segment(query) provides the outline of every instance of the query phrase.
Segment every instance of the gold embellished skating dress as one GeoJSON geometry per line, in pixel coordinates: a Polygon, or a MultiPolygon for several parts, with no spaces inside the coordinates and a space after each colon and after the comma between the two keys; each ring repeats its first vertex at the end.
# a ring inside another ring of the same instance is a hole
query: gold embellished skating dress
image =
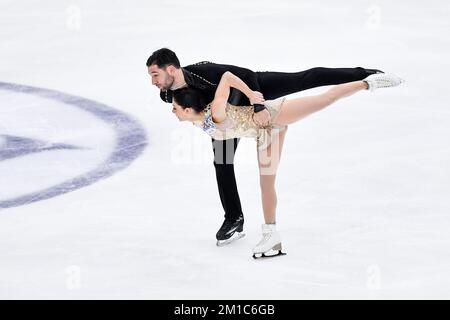
{"type": "Polygon", "coordinates": [[[286,129],[287,126],[283,125],[274,124],[273,121],[278,116],[285,98],[281,98],[274,100],[267,100],[264,104],[271,115],[271,124],[265,127],[260,127],[254,123],[253,118],[254,110],[253,106],[235,106],[227,103],[226,110],[226,119],[220,123],[215,123],[212,118],[211,109],[210,105],[207,106],[203,112],[204,113],[204,117],[202,121],[195,121],[193,124],[203,130],[214,139],[219,140],[225,140],[235,138],[240,138],[247,137],[256,139],[259,152],[260,151],[266,149],[271,143],[272,137],[281,131],[286,129]]]}

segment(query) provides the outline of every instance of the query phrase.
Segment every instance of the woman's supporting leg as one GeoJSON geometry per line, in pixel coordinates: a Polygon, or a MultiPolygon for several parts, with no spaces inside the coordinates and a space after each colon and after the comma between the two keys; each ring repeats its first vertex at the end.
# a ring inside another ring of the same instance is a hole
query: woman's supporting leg
{"type": "Polygon", "coordinates": [[[272,141],[268,148],[262,151],[258,151],[258,159],[260,175],[260,184],[263,210],[264,214],[264,219],[266,224],[274,224],[276,221],[276,216],[277,196],[275,188],[276,175],[281,155],[287,129],[282,131],[281,131],[276,135],[272,137],[272,141]]]}
{"type": "Polygon", "coordinates": [[[355,81],[353,82],[337,85],[333,87],[324,93],[319,95],[286,100],[283,105],[279,114],[275,120],[274,118],[275,123],[282,125],[288,125],[297,121],[313,113],[323,109],[340,99],[344,97],[349,96],[357,92],[368,88],[366,81],[355,81]]]}

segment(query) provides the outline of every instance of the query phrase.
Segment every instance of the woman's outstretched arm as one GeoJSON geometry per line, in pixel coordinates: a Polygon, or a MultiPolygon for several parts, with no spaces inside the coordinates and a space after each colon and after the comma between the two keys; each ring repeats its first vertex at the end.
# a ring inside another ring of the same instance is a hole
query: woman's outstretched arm
{"type": "Polygon", "coordinates": [[[261,94],[259,94],[255,91],[253,91],[238,77],[231,73],[232,72],[226,71],[222,76],[218,86],[216,90],[214,99],[211,104],[212,115],[214,122],[219,123],[225,120],[226,116],[226,112],[225,110],[227,101],[229,97],[230,92],[230,88],[234,88],[240,91],[246,95],[250,100],[252,104],[257,103],[261,103],[264,101],[261,94]]]}
{"type": "Polygon", "coordinates": [[[338,85],[333,87],[324,93],[315,96],[303,97],[295,99],[286,100],[282,107],[279,115],[275,120],[276,123],[282,125],[289,125],[313,113],[323,109],[340,99],[351,95],[359,91],[367,89],[369,85],[364,81],[356,81],[338,85]]]}

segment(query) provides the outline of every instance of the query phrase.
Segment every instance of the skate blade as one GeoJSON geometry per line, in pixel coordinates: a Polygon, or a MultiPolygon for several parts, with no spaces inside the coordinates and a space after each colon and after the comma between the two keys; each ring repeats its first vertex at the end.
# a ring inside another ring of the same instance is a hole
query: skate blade
{"type": "Polygon", "coordinates": [[[270,252],[266,253],[261,253],[253,254],[253,258],[256,260],[258,259],[271,258],[281,256],[283,256],[287,254],[285,253],[280,250],[277,251],[279,252],[273,253],[270,252]]]}
{"type": "Polygon", "coordinates": [[[231,238],[224,240],[218,240],[216,244],[219,247],[225,246],[235,241],[244,237],[245,235],[245,233],[240,233],[236,232],[231,238]]]}

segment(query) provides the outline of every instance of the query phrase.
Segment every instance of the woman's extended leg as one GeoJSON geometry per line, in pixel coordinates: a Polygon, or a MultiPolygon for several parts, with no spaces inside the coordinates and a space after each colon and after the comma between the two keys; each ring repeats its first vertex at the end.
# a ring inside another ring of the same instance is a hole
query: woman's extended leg
{"type": "Polygon", "coordinates": [[[285,137],[287,129],[282,131],[281,131],[276,135],[272,137],[272,141],[268,148],[262,151],[258,151],[258,158],[260,177],[260,184],[263,210],[264,214],[264,219],[266,224],[274,224],[276,221],[276,215],[277,197],[275,187],[276,174],[281,156],[285,137]]]}
{"type": "Polygon", "coordinates": [[[328,106],[341,98],[352,95],[357,92],[368,88],[368,84],[364,81],[356,81],[338,85],[336,85],[324,93],[318,95],[298,98],[285,101],[278,116],[274,121],[276,123],[282,125],[287,125],[295,122],[303,118],[328,106]]]}

